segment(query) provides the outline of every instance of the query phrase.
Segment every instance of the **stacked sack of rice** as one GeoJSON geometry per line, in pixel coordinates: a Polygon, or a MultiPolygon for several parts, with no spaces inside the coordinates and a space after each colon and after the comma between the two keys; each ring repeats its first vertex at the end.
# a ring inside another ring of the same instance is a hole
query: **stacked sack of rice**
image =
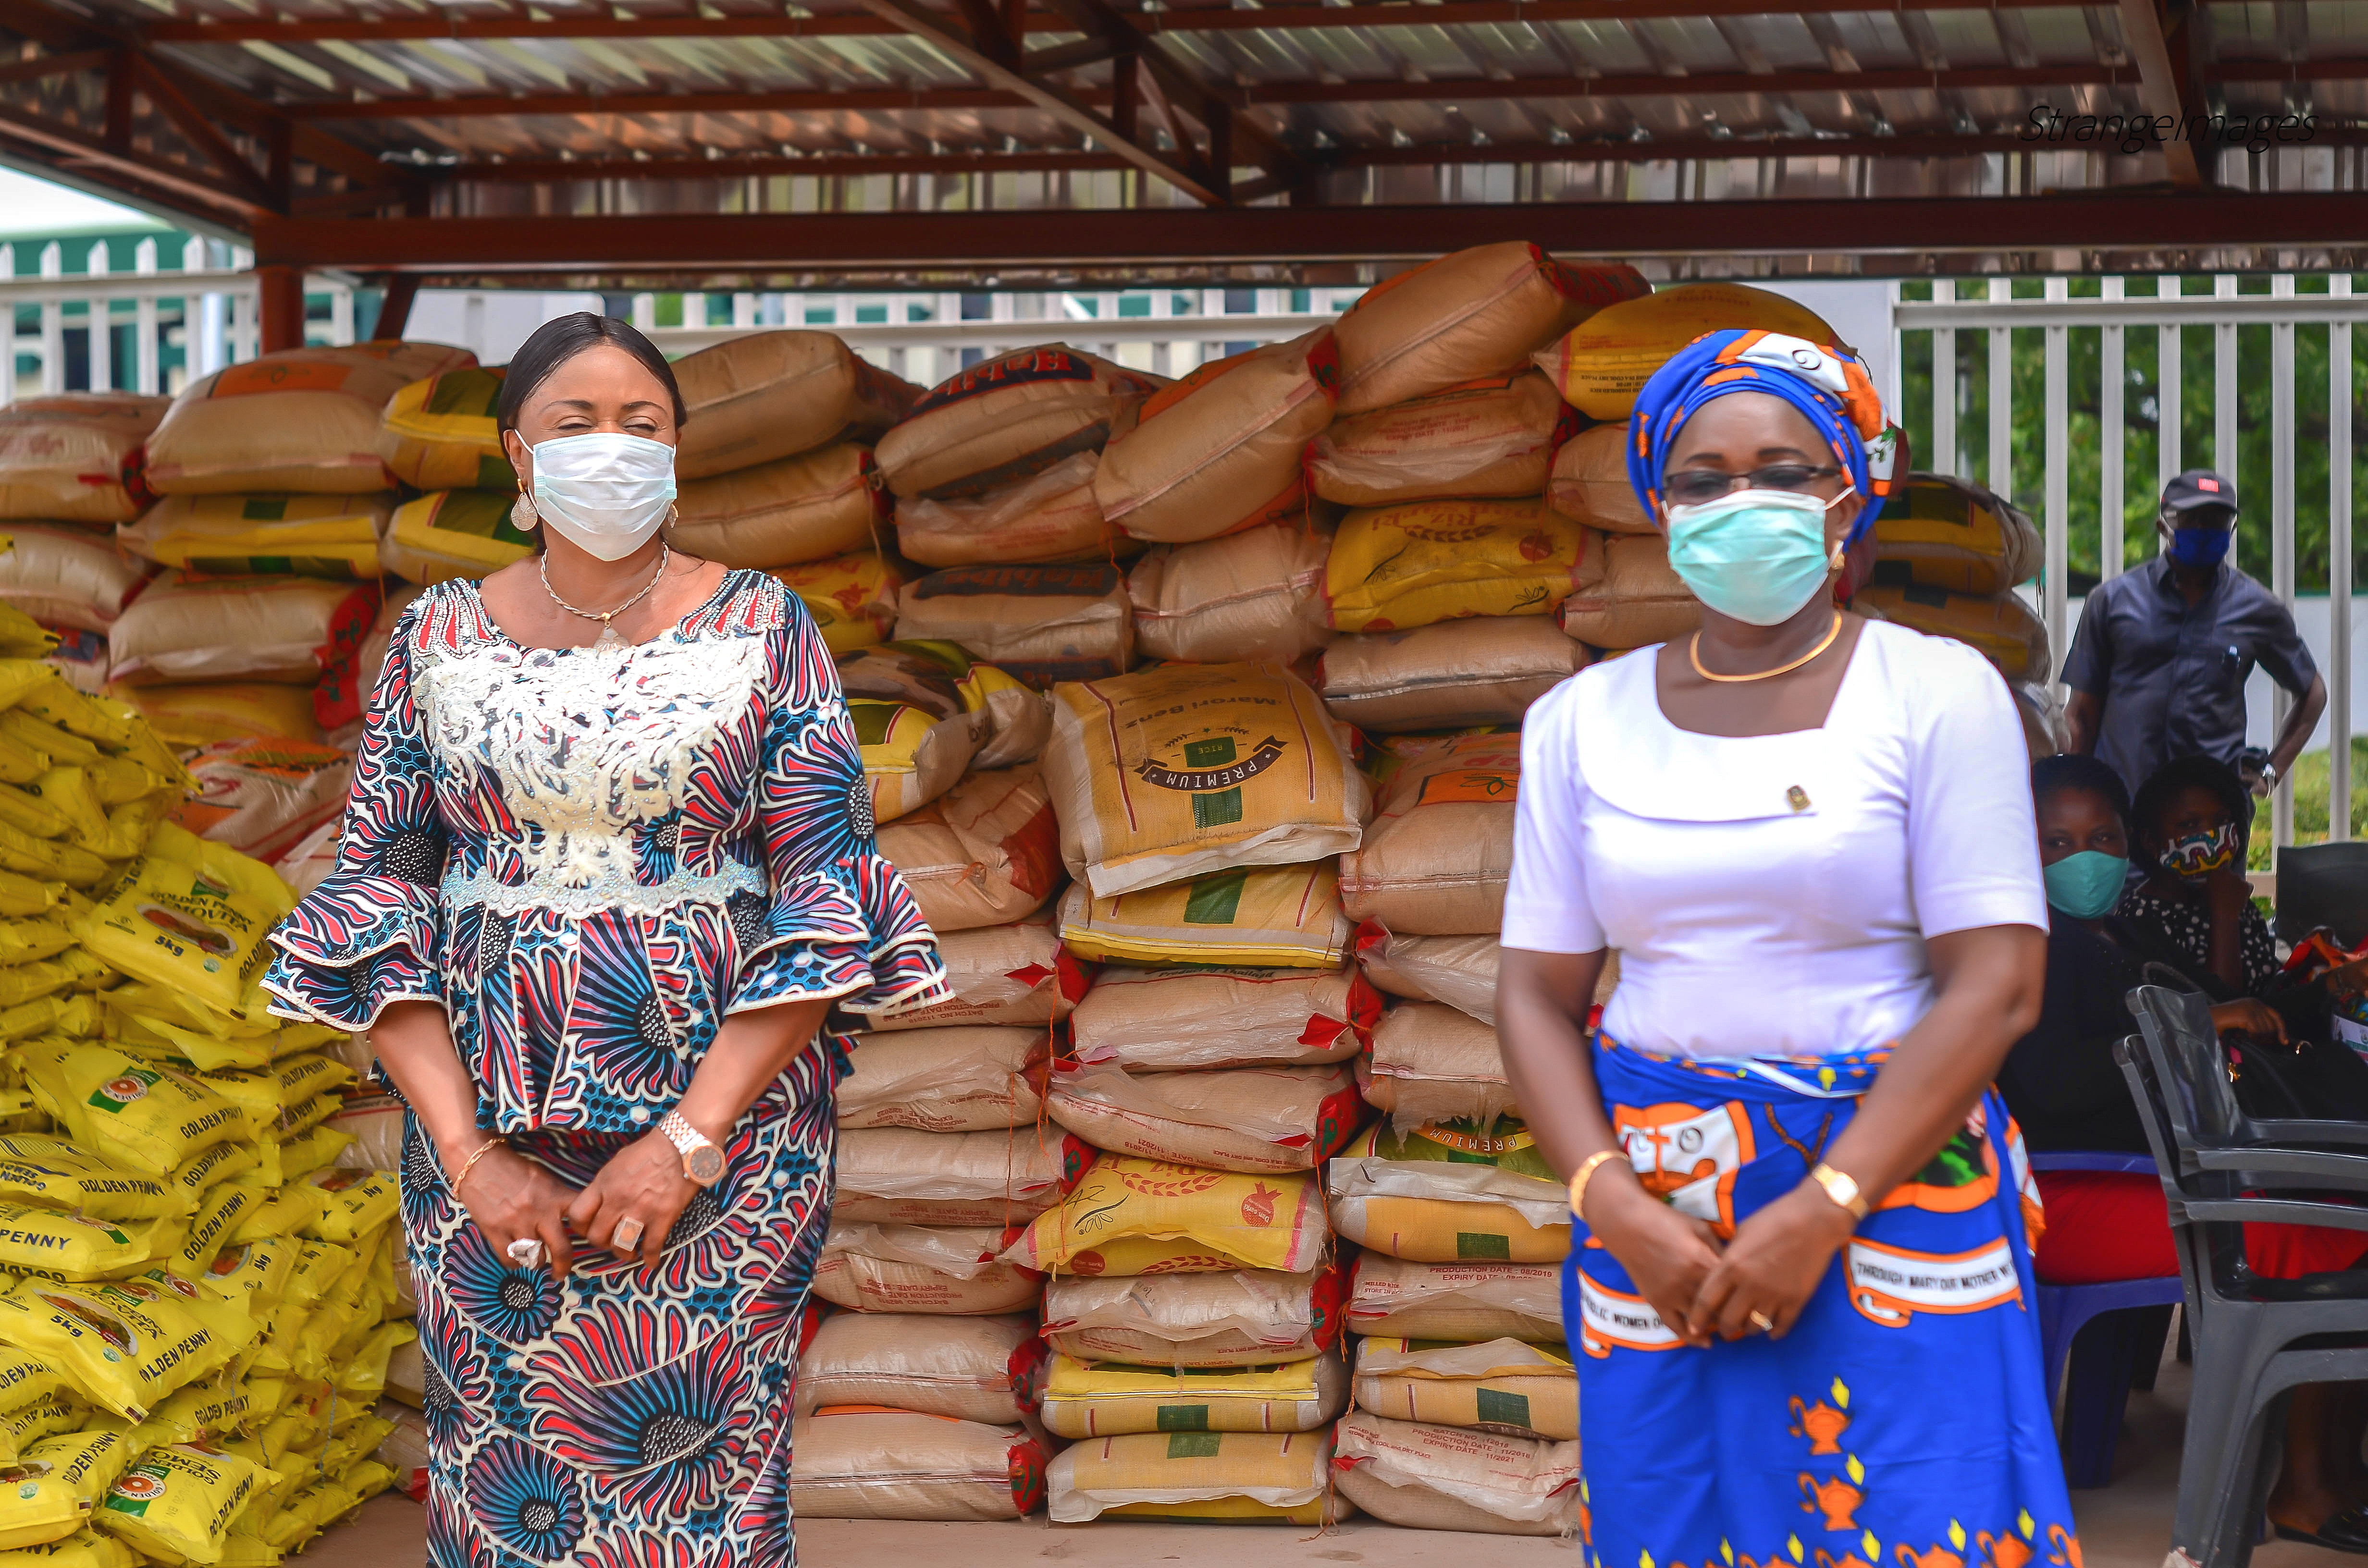
{"type": "Polygon", "coordinates": [[[60,643],[50,656],[85,691],[102,690],[108,674],[108,632],[126,607],[144,586],[154,569],[144,562],[127,561],[114,549],[110,536],[116,525],[134,521],[154,497],[143,478],[144,445],[171,400],[126,392],[83,392],[35,397],[0,412],[0,518],[17,541],[14,551],[0,556],[0,601],[24,612],[56,634],[60,643]]]}

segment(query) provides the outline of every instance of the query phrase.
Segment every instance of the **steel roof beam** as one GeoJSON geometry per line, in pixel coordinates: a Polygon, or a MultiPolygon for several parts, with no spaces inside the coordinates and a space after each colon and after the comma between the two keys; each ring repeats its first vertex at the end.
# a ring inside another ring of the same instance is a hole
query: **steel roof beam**
{"type": "MultiPolygon", "coordinates": [[[[2181,101],[2180,80],[2174,73],[2162,19],[2155,0],[2119,0],[2119,12],[2124,37],[2140,75],[2140,100],[2148,116],[2180,119],[2187,112],[2181,101]]],[[[2163,148],[2173,185],[2194,189],[2205,183],[2204,172],[2197,158],[2193,145],[2182,137],[2165,142],[2163,148]]]]}

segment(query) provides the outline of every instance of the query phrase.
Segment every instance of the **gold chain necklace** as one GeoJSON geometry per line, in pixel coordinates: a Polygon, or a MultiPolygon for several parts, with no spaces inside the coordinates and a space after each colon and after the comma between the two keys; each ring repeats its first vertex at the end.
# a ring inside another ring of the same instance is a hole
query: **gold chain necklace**
{"type": "Polygon", "coordinates": [[[591,646],[598,651],[628,646],[611,624],[613,618],[636,605],[653,590],[664,576],[670,559],[670,548],[662,541],[660,561],[651,579],[638,591],[623,602],[605,612],[586,610],[575,606],[558,596],[548,580],[547,553],[540,557],[542,581],[548,595],[560,608],[583,619],[599,621],[603,630],[591,646]]]}
{"type": "Polygon", "coordinates": [[[1728,684],[1752,682],[1783,675],[1802,667],[1827,651],[1836,642],[1843,624],[1843,614],[1837,609],[1828,631],[1812,650],[1798,658],[1775,668],[1741,675],[1723,675],[1707,670],[1699,657],[1699,630],[1689,642],[1689,656],[1694,672],[1705,680],[1728,684]]]}

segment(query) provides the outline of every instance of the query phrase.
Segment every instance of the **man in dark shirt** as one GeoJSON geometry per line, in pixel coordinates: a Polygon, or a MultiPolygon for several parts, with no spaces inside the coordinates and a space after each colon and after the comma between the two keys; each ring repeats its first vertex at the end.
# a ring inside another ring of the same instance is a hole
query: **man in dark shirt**
{"type": "Polygon", "coordinates": [[[2070,689],[2066,716],[2071,752],[2097,755],[2113,767],[2134,792],[2167,760],[2200,752],[2239,768],[2257,796],[2274,789],[2313,732],[2327,701],[2327,688],[2284,605],[2226,559],[2238,517],[2236,491],[2225,476],[2192,469],[2170,482],[2162,497],[2157,525],[2169,546],[2165,555],[2099,585],[2088,597],[2061,678],[2070,689]],[[2245,758],[2245,682],[2257,664],[2297,699],[2265,762],[2245,758]]]}

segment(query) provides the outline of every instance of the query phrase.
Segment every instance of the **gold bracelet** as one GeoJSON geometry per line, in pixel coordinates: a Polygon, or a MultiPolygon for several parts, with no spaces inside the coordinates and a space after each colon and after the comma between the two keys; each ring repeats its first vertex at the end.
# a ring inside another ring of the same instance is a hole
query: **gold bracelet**
{"type": "Polygon", "coordinates": [[[447,1188],[456,1196],[469,1175],[480,1160],[497,1147],[506,1147],[506,1138],[496,1136],[489,1139],[476,1148],[467,1158],[457,1175],[450,1179],[447,1188]]]}
{"type": "Polygon", "coordinates": [[[1867,1218],[1871,1206],[1853,1177],[1820,1161],[1809,1173],[1808,1179],[1817,1185],[1831,1201],[1850,1213],[1854,1220],[1861,1221],[1867,1218]]]}
{"type": "Polygon", "coordinates": [[[1606,1162],[1623,1155],[1625,1149],[1616,1146],[1611,1149],[1598,1152],[1584,1161],[1571,1179],[1569,1186],[1572,1214],[1583,1221],[1583,1202],[1588,1186],[1599,1167],[1606,1162]]]}

